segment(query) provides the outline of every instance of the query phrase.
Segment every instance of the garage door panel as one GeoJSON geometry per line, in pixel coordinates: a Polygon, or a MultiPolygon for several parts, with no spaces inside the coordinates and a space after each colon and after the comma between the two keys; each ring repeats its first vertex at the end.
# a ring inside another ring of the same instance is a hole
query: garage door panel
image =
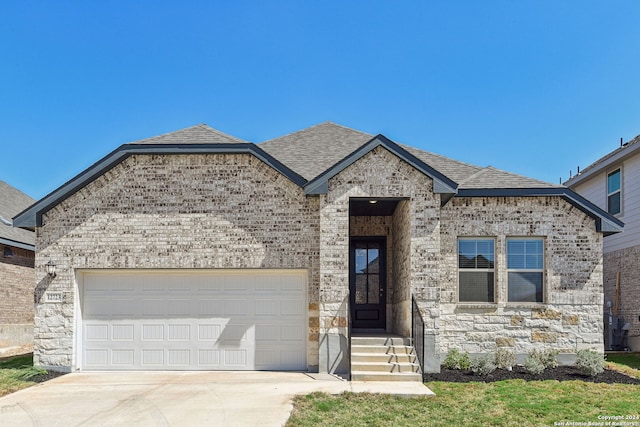
{"type": "Polygon", "coordinates": [[[227,272],[222,271],[165,273],[145,273],[117,274],[93,271],[85,273],[82,291],[82,358],[81,365],[83,369],[116,370],[242,370],[263,369],[306,370],[306,273],[302,271],[247,270],[227,272]]]}

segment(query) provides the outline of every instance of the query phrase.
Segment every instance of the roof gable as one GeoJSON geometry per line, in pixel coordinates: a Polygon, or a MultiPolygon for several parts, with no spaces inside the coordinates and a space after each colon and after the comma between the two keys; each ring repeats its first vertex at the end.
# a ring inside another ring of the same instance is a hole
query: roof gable
{"type": "Polygon", "coordinates": [[[305,194],[322,194],[328,192],[328,181],[343,170],[360,159],[365,155],[377,147],[381,146],[405,161],[424,174],[433,179],[433,186],[434,192],[449,195],[445,201],[457,192],[457,184],[446,176],[425,163],[394,142],[382,135],[378,135],[369,141],[331,167],[305,185],[305,194]]]}

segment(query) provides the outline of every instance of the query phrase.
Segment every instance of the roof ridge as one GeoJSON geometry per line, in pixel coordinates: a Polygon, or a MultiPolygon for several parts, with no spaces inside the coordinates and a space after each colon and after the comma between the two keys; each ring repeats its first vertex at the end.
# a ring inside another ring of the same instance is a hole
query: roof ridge
{"type": "Polygon", "coordinates": [[[323,121],[325,122],[318,123],[309,127],[290,132],[286,134],[279,136],[263,141],[259,142],[258,145],[264,144],[272,141],[288,137],[297,133],[306,132],[321,126],[329,124],[347,130],[364,135],[370,136],[373,138],[375,135],[360,131],[337,123],[330,121],[323,121]]]}
{"type": "Polygon", "coordinates": [[[169,139],[183,133],[202,131],[206,132],[210,135],[214,135],[220,138],[228,140],[235,143],[242,143],[253,144],[240,138],[239,138],[216,129],[204,123],[201,123],[196,125],[180,129],[154,136],[135,141],[128,142],[127,144],[147,144],[164,139],[169,139]]]}

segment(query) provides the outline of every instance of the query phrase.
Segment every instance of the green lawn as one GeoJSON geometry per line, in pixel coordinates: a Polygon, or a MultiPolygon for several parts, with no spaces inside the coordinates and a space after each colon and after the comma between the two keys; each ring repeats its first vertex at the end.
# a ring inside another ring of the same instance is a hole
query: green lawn
{"type": "Polygon", "coordinates": [[[29,387],[41,381],[47,377],[47,372],[33,367],[33,362],[32,355],[19,356],[0,362],[0,397],[12,393],[21,389],[29,387]]]}
{"type": "MultiPolygon", "coordinates": [[[[605,426],[606,421],[597,417],[616,416],[631,417],[613,422],[627,422],[629,426],[640,426],[640,410],[640,386],[617,384],[612,385],[577,381],[538,381],[510,380],[491,383],[459,383],[431,382],[426,384],[437,396],[406,398],[382,395],[345,393],[337,396],[319,393],[294,398],[294,409],[286,427],[309,426],[541,426],[593,424],[605,426]]],[[[636,358],[607,358],[612,367],[640,377],[640,371],[629,367],[640,360],[636,358]]]]}

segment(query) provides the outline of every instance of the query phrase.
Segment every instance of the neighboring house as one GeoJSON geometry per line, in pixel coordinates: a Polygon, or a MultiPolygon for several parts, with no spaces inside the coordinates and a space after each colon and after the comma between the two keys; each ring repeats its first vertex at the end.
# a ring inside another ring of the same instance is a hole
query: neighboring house
{"type": "Polygon", "coordinates": [[[13,187],[0,180],[0,347],[7,347],[29,345],[33,343],[34,296],[35,273],[34,268],[35,232],[13,227],[11,218],[34,203],[35,200],[13,187]]]}
{"type": "MultiPolygon", "coordinates": [[[[604,286],[605,314],[611,312],[623,319],[622,326],[628,323],[628,346],[634,351],[640,351],[640,135],[595,162],[567,181],[566,185],[625,223],[625,232],[618,234],[614,234],[604,239],[604,286]]],[[[616,330],[614,335],[624,335],[623,330],[616,330]]],[[[612,336],[612,345],[616,341],[612,336]]]]}
{"type": "Polygon", "coordinates": [[[602,353],[602,236],[622,231],[622,223],[571,190],[488,167],[477,167],[328,122],[256,145],[201,125],[121,146],[13,219],[16,226],[37,230],[35,365],[61,370],[241,369],[292,370],[350,373],[350,338],[368,331],[414,337],[426,371],[435,372],[449,349],[456,348],[476,354],[507,346],[522,357],[533,349],[555,348],[569,360],[581,348],[592,348],[602,353]]]}

